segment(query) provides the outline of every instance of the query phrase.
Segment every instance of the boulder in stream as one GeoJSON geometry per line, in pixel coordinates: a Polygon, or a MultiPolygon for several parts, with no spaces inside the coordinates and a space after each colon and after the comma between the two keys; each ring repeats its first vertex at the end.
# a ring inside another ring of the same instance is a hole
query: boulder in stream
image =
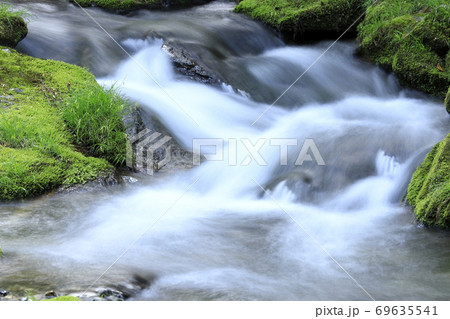
{"type": "Polygon", "coordinates": [[[25,20],[21,16],[22,13],[16,12],[11,11],[7,5],[0,4],[0,46],[6,46],[10,47],[15,48],[18,43],[27,36],[28,30],[25,20]]]}
{"type": "Polygon", "coordinates": [[[423,162],[417,169],[413,175],[412,180],[408,188],[407,199],[408,203],[414,207],[414,210],[419,221],[431,226],[439,226],[445,228],[450,228],[450,133],[445,139],[434,146],[423,162]]]}

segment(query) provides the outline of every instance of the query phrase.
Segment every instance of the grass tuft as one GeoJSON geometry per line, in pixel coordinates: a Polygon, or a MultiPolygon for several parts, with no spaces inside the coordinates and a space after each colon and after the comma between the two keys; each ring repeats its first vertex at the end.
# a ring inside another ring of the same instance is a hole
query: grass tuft
{"type": "Polygon", "coordinates": [[[130,109],[130,104],[120,94],[117,88],[114,85],[109,88],[103,88],[99,86],[92,86],[77,88],[66,101],[62,110],[63,117],[73,135],[75,143],[86,148],[90,155],[104,158],[114,165],[119,166],[123,165],[126,160],[126,144],[127,138],[125,132],[125,127],[122,119],[126,111],[130,109]]]}
{"type": "Polygon", "coordinates": [[[24,9],[14,10],[12,8],[9,4],[4,3],[0,3],[0,20],[4,20],[11,21],[18,18],[21,18],[25,20],[29,18],[32,15],[25,10],[24,9]]]}

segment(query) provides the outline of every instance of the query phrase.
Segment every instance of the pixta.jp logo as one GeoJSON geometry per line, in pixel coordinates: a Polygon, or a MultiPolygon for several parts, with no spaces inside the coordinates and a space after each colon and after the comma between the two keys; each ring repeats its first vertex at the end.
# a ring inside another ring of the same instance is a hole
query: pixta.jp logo
{"type": "Polygon", "coordinates": [[[321,166],[326,165],[324,160],[314,140],[310,138],[300,141],[294,138],[264,138],[254,139],[244,138],[236,139],[232,138],[227,140],[215,138],[207,138],[205,139],[193,139],[193,166],[200,165],[202,159],[209,161],[225,161],[228,166],[247,166],[252,163],[254,163],[259,166],[267,166],[270,161],[273,165],[278,159],[278,165],[282,166],[286,166],[292,163],[296,166],[302,166],[306,161],[321,166]]]}

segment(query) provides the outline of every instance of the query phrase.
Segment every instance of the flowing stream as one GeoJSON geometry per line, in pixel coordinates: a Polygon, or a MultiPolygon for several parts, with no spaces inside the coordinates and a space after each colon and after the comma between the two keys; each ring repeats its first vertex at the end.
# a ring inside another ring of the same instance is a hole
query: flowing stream
{"type": "Polygon", "coordinates": [[[0,244],[6,256],[0,260],[0,287],[13,291],[54,289],[63,292],[85,291],[127,248],[127,253],[91,287],[128,285],[135,275],[148,279],[150,283],[131,298],[139,300],[369,300],[447,300],[450,292],[450,237],[448,233],[417,226],[410,210],[401,204],[410,176],[430,148],[448,133],[450,121],[442,105],[420,94],[400,88],[394,77],[352,56],[357,44],[350,42],[338,43],[271,108],[271,104],[331,43],[297,46],[285,45],[273,32],[242,16],[232,13],[233,3],[218,1],[197,8],[172,12],[139,11],[129,16],[115,15],[92,7],[87,11],[133,55],[132,60],[80,9],[64,1],[14,1],[33,13],[29,36],[20,44],[19,50],[33,56],[63,60],[90,68],[102,84],[119,83],[124,93],[160,122],[174,140],[188,150],[192,150],[193,141],[219,141],[223,149],[223,160],[207,161],[191,169],[155,175],[133,185],[119,185],[102,191],[43,196],[34,200],[0,205],[0,244]],[[192,51],[221,81],[221,86],[212,86],[193,81],[176,72],[159,36],[192,51]],[[321,166],[316,152],[299,165],[303,141],[313,141],[325,164],[321,166]],[[252,158],[248,141],[259,151],[252,158]],[[291,143],[284,155],[279,144],[291,143]]]}

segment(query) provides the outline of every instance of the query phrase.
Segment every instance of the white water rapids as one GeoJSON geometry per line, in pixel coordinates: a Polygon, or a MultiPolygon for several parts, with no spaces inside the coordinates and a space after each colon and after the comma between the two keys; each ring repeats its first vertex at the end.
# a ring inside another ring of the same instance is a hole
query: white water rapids
{"type": "MultiPolygon", "coordinates": [[[[23,285],[33,277],[36,284],[72,291],[83,291],[126,250],[124,255],[95,285],[114,285],[127,282],[135,273],[156,279],[132,298],[140,300],[366,300],[371,298],[340,267],[344,269],[376,300],[447,299],[450,285],[448,248],[450,243],[448,234],[419,227],[414,223],[412,213],[400,203],[410,175],[423,158],[426,151],[447,133],[449,120],[442,105],[400,89],[392,77],[351,57],[352,45],[340,44],[320,61],[292,90],[288,99],[270,108],[256,123],[251,125],[271,104],[257,102],[246,94],[236,93],[226,84],[220,89],[184,79],[175,73],[169,58],[161,49],[161,40],[128,40],[121,42],[134,52],[133,59],[125,59],[114,74],[98,81],[103,84],[118,83],[123,93],[160,121],[174,139],[190,151],[194,139],[220,139],[224,141],[224,160],[206,161],[194,168],[152,178],[145,184],[113,189],[108,193],[74,194],[0,207],[0,234],[4,239],[2,249],[16,253],[17,260],[1,268],[7,276],[3,283],[19,282],[23,285]],[[294,164],[305,139],[313,139],[326,165],[320,166],[313,160],[300,165],[294,164]],[[246,165],[241,164],[249,154],[241,141],[262,142],[259,153],[267,165],[261,165],[254,158],[246,165]],[[288,146],[287,165],[280,165],[280,148],[270,142],[281,139],[297,140],[297,145],[288,146]],[[236,165],[230,165],[230,154],[236,154],[236,165]]],[[[287,46],[268,49],[259,54],[238,57],[233,61],[257,82],[255,90],[269,87],[280,94],[321,54],[328,43],[312,46],[287,46]]]]}
{"type": "MultiPolygon", "coordinates": [[[[328,299],[368,299],[367,295],[323,252],[324,248],[369,291],[377,298],[382,298],[403,286],[403,273],[383,273],[383,250],[386,245],[401,245],[403,240],[392,227],[391,222],[407,214],[391,196],[410,172],[406,169],[409,157],[399,153],[403,158],[401,162],[380,149],[371,157],[375,171],[312,205],[297,201],[297,196],[282,182],[271,192],[263,195],[259,185],[267,185],[280,163],[280,150],[266,142],[260,151],[268,166],[261,166],[254,160],[247,166],[239,165],[247,154],[243,148],[237,148],[237,166],[230,166],[225,154],[223,161],[204,163],[199,167],[101,206],[90,216],[88,229],[62,247],[60,253],[69,252],[72,258],[88,261],[101,256],[106,260],[114,260],[138,235],[146,233],[119,262],[156,273],[159,279],[137,297],[147,299],[328,299]],[[325,283],[335,288],[323,291],[321,286],[325,283]]],[[[133,59],[124,63],[112,79],[122,84],[123,93],[150,110],[183,146],[192,148],[192,140],[200,138],[249,139],[254,143],[259,139],[284,138],[306,139],[313,136],[318,142],[318,150],[354,134],[366,139],[363,143],[385,144],[384,140],[395,141],[407,148],[411,143],[416,148],[429,146],[443,135],[438,129],[440,106],[418,100],[404,98],[386,99],[363,96],[350,96],[334,103],[309,105],[288,110],[273,106],[255,126],[250,125],[269,106],[255,103],[245,97],[199,84],[176,80],[167,56],[160,50],[161,42],[144,43],[133,59]],[[145,68],[165,90],[166,94],[139,67],[145,68]]],[[[308,53],[319,54],[319,49],[285,48],[268,52],[264,55],[283,61],[308,53]]],[[[324,150],[325,161],[334,164],[333,153],[324,150]]],[[[396,230],[412,226],[399,224],[396,230]]],[[[405,265],[397,265],[399,271],[405,265]]],[[[300,145],[294,148],[298,152],[300,145]]]]}

